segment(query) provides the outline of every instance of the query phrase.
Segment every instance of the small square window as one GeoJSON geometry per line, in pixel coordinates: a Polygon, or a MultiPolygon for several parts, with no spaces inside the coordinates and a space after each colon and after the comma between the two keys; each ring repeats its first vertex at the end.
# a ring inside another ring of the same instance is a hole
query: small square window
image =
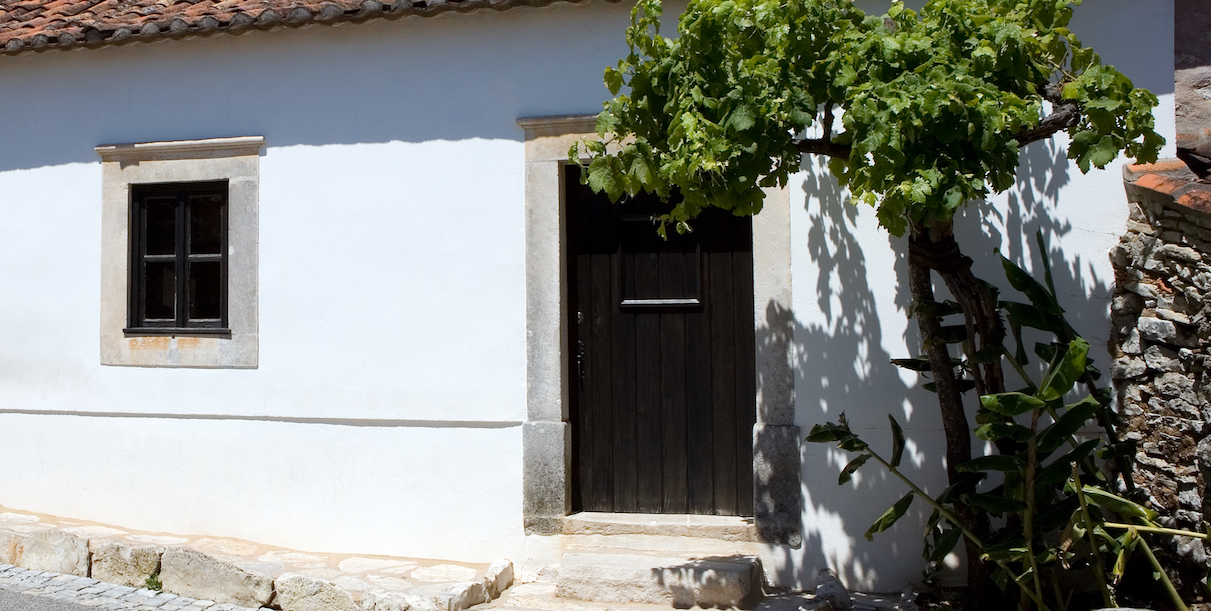
{"type": "Polygon", "coordinates": [[[265,138],[258,136],[103,145],[95,147],[102,159],[100,346],[101,365],[148,367],[257,368],[259,360],[258,282],[260,158],[265,138]]]}
{"type": "Polygon", "coordinates": [[[131,185],[130,254],[129,313],[127,333],[229,333],[227,318],[227,220],[228,185],[226,181],[131,185]]]}

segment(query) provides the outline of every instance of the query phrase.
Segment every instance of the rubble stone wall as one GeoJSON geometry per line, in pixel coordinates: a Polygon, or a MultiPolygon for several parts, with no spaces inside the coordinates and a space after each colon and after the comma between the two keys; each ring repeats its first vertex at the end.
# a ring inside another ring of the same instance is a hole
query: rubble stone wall
{"type": "MultiPolygon", "coordinates": [[[[1138,442],[1135,484],[1148,492],[1153,507],[1162,513],[1168,526],[1201,531],[1204,517],[1211,516],[1206,484],[1211,480],[1211,350],[1211,214],[1173,203],[1173,198],[1141,188],[1133,196],[1126,234],[1111,254],[1116,276],[1116,290],[1112,305],[1113,334],[1110,349],[1115,358],[1111,373],[1117,393],[1119,408],[1127,421],[1127,438],[1138,442]]],[[[1208,559],[1200,541],[1187,538],[1175,551],[1187,561],[1203,566],[1208,559]]]]}

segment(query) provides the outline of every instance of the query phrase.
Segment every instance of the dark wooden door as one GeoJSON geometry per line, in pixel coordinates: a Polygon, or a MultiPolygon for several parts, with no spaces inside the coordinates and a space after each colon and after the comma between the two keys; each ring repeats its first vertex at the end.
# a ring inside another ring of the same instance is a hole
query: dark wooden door
{"type": "Polygon", "coordinates": [[[693,233],[659,238],[650,217],[664,210],[657,198],[645,195],[617,205],[579,183],[579,168],[569,165],[565,175],[568,226],[569,356],[573,434],[573,504],[576,511],[752,515],[752,431],[755,418],[754,330],[751,221],[714,209],[693,222],[693,233]]]}

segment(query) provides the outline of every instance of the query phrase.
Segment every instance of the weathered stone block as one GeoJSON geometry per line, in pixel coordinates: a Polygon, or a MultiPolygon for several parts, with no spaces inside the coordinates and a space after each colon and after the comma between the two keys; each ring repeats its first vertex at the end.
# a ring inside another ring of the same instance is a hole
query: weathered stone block
{"type": "Polygon", "coordinates": [[[299,574],[288,573],[280,576],[274,581],[274,603],[284,611],[355,611],[357,607],[349,594],[326,581],[307,577],[299,574]]]}
{"type": "Polygon", "coordinates": [[[551,535],[559,533],[560,519],[568,513],[570,506],[570,478],[566,471],[571,444],[569,424],[563,422],[526,422],[522,428],[525,457],[523,461],[523,505],[524,527],[527,534],[551,535]]]}
{"type": "Polygon", "coordinates": [[[437,611],[462,611],[476,605],[491,602],[485,582],[481,580],[480,581],[456,583],[450,586],[436,598],[437,611]]]}
{"type": "Polygon", "coordinates": [[[24,542],[26,535],[5,529],[0,529],[0,563],[19,566],[20,558],[24,551],[24,542]]]}
{"type": "Polygon", "coordinates": [[[835,572],[830,569],[823,569],[818,572],[816,578],[815,595],[817,599],[827,600],[831,602],[834,608],[839,610],[852,609],[853,605],[851,598],[847,590],[835,572]]]}
{"type": "Polygon", "coordinates": [[[1131,262],[1131,253],[1126,243],[1126,238],[1122,242],[1111,249],[1110,255],[1110,259],[1113,265],[1118,268],[1126,268],[1131,262]]]}
{"type": "Polygon", "coordinates": [[[633,602],[663,604],[683,608],[695,605],[702,607],[747,607],[760,595],[764,577],[758,558],[738,557],[722,559],[700,559],[664,558],[619,554],[565,554],[556,585],[556,596],[603,602],[633,602]]]}
{"type": "Polygon", "coordinates": [[[1158,236],[1161,241],[1177,244],[1183,243],[1184,235],[1181,231],[1173,230],[1164,230],[1159,232],[1158,236]]]}
{"type": "Polygon", "coordinates": [[[1130,282],[1123,286],[1125,290],[1135,294],[1145,299],[1154,299],[1157,297],[1158,293],[1157,289],[1152,285],[1146,282],[1130,282]]]}
{"type": "Polygon", "coordinates": [[[1141,339],[1138,329],[1132,328],[1127,334],[1120,347],[1123,353],[1131,355],[1139,355],[1142,351],[1141,339]]]}
{"type": "Polygon", "coordinates": [[[91,577],[104,582],[138,588],[145,585],[149,577],[159,573],[161,556],[165,549],[161,547],[135,547],[111,541],[106,541],[92,549],[91,577]]]}
{"type": "Polygon", "coordinates": [[[1158,345],[1151,345],[1144,352],[1144,360],[1148,369],[1161,372],[1178,372],[1182,369],[1180,360],[1177,351],[1158,345]]]}
{"type": "Polygon", "coordinates": [[[1197,566],[1206,566],[1207,556],[1204,541],[1191,537],[1176,537],[1176,551],[1178,556],[1183,558],[1197,566]]]}
{"type": "Polygon", "coordinates": [[[1133,378],[1144,374],[1147,369],[1143,358],[1121,357],[1116,359],[1111,369],[1111,377],[1117,380],[1133,378]]]}
{"type": "Polygon", "coordinates": [[[273,596],[273,580],[266,576],[253,574],[226,563],[221,562],[199,552],[183,548],[171,548],[162,554],[160,579],[164,590],[178,595],[247,607],[258,608],[267,604],[273,596]]]}
{"type": "Polygon", "coordinates": [[[1158,254],[1183,261],[1194,263],[1201,261],[1202,257],[1200,253],[1191,248],[1174,244],[1165,244],[1159,248],[1158,254]]]}
{"type": "Polygon", "coordinates": [[[29,569],[47,571],[87,577],[89,568],[89,553],[87,541],[75,535],[60,531],[47,531],[27,535],[24,541],[24,550],[18,566],[29,569]]]}
{"type": "Polygon", "coordinates": [[[423,597],[415,595],[379,590],[375,590],[363,594],[359,608],[363,611],[437,611],[436,605],[431,597],[423,597]]]}
{"type": "Polygon", "coordinates": [[[1144,270],[1151,272],[1156,275],[1169,275],[1172,271],[1171,263],[1167,260],[1153,257],[1145,258],[1142,266],[1144,270]]]}
{"type": "Polygon", "coordinates": [[[1156,231],[1149,223],[1145,222],[1134,221],[1129,219],[1126,224],[1127,230],[1130,232],[1136,232],[1136,233],[1150,236],[1155,234],[1156,231]]]}
{"type": "Polygon", "coordinates": [[[1153,386],[1158,393],[1168,397],[1179,398],[1184,401],[1191,403],[1197,404],[1198,400],[1193,388],[1193,382],[1189,377],[1172,371],[1161,376],[1154,381],[1153,386]]]}
{"type": "Polygon", "coordinates": [[[1202,271],[1196,274],[1190,281],[1201,291],[1204,292],[1211,290],[1211,270],[1205,268],[1207,266],[1201,266],[1202,271]]]}
{"type": "Polygon", "coordinates": [[[1202,506],[1202,498],[1196,489],[1184,489],[1178,491],[1177,497],[1180,505],[1188,509],[1200,509],[1202,506]]]}
{"type": "Polygon", "coordinates": [[[1144,302],[1140,296],[1134,293],[1126,292],[1119,292],[1114,297],[1112,301],[1112,312],[1119,313],[1137,314],[1143,310],[1144,302]]]}
{"type": "Polygon", "coordinates": [[[506,590],[512,585],[514,577],[514,571],[512,562],[506,559],[502,559],[492,563],[487,570],[484,577],[490,599],[496,599],[506,590]]]}
{"type": "Polygon", "coordinates": [[[1158,308],[1156,311],[1157,317],[1166,320],[1181,324],[1189,325],[1191,321],[1188,315],[1170,309],[1158,308]]]}
{"type": "Polygon", "coordinates": [[[1177,340],[1177,330],[1175,325],[1172,321],[1164,320],[1158,318],[1141,316],[1138,321],[1138,328],[1142,336],[1147,340],[1168,343],[1175,343],[1177,340]]]}

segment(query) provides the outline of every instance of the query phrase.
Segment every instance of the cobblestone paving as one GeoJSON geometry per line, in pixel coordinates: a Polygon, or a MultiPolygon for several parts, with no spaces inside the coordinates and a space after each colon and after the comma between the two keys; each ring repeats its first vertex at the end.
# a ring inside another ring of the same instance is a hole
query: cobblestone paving
{"type": "Polygon", "coordinates": [[[0,564],[0,588],[10,591],[52,599],[69,601],[86,606],[109,611],[257,611],[248,608],[179,596],[163,592],[105,583],[91,578],[25,569],[6,564],[0,564]]]}

